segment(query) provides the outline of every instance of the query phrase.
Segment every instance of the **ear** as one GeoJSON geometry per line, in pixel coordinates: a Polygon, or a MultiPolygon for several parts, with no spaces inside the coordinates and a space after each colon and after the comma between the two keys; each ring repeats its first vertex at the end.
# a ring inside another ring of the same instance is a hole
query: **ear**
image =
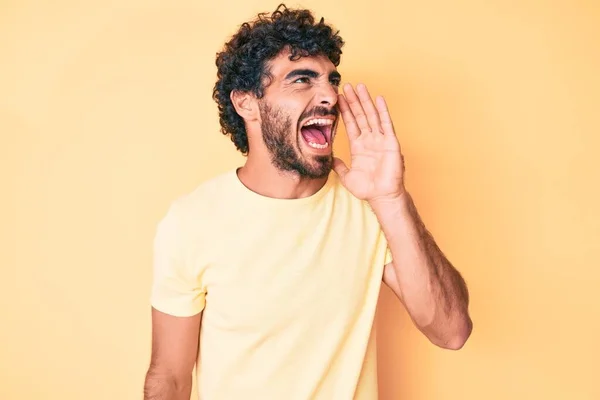
{"type": "Polygon", "coordinates": [[[248,92],[244,92],[233,90],[230,95],[230,98],[235,109],[238,114],[247,122],[254,121],[258,119],[259,114],[258,105],[255,97],[252,93],[248,92]]]}

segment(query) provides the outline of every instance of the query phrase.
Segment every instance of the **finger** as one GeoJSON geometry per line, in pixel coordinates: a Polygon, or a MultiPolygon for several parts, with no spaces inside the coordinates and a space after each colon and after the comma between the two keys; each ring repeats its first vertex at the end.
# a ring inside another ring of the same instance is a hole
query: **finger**
{"type": "Polygon", "coordinates": [[[350,140],[356,139],[360,134],[360,130],[352,113],[346,99],[345,99],[344,95],[340,94],[338,96],[338,104],[343,121],[345,125],[347,134],[350,140]]]}
{"type": "Polygon", "coordinates": [[[380,123],[379,113],[374,104],[367,88],[364,84],[358,84],[357,89],[358,97],[361,103],[362,107],[365,112],[368,123],[371,128],[373,132],[383,133],[380,123]]]}
{"type": "Polygon", "coordinates": [[[360,133],[365,132],[371,131],[365,112],[361,104],[361,102],[353,88],[351,84],[346,84],[343,89],[346,97],[347,102],[360,130],[360,133]]]}
{"type": "Polygon", "coordinates": [[[385,135],[394,135],[395,137],[395,132],[389,111],[386,102],[382,96],[377,96],[376,101],[377,109],[379,113],[379,117],[381,124],[382,130],[385,135]]]}
{"type": "Polygon", "coordinates": [[[343,184],[345,177],[349,170],[348,168],[342,160],[336,157],[334,157],[333,162],[333,167],[334,171],[338,174],[343,184]]]}

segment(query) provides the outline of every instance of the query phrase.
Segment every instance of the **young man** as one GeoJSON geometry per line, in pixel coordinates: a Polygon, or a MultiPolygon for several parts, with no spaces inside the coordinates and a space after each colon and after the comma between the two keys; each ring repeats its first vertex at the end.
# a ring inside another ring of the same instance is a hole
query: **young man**
{"type": "Polygon", "coordinates": [[[189,194],[175,200],[156,230],[154,280],[152,295],[152,357],[145,384],[145,400],[187,400],[190,396],[193,368],[196,363],[200,399],[328,399],[377,399],[376,354],[373,325],[381,281],[389,286],[406,307],[416,326],[437,346],[459,350],[472,332],[465,282],[440,251],[422,223],[404,183],[403,157],[385,101],[380,97],[373,101],[364,85],[340,87],[339,63],[343,41],[323,20],[316,22],[309,11],[280,8],[270,16],[262,14],[257,20],[243,25],[217,57],[218,78],[213,95],[219,107],[222,130],[247,157],[246,164],[205,182],[189,194]],[[332,145],[340,116],[346,127],[351,149],[351,164],[347,166],[332,155],[332,145]]]}

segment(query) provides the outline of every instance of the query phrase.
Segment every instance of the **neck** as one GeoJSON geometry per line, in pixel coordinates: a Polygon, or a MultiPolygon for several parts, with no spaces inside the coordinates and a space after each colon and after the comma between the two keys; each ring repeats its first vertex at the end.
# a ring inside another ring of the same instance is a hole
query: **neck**
{"type": "Polygon", "coordinates": [[[326,182],[328,178],[314,179],[300,177],[297,172],[291,171],[281,171],[272,165],[269,154],[255,154],[249,154],[246,162],[243,167],[239,168],[237,173],[240,180],[244,185],[254,192],[266,197],[286,199],[296,199],[311,196],[321,189],[326,182]]]}

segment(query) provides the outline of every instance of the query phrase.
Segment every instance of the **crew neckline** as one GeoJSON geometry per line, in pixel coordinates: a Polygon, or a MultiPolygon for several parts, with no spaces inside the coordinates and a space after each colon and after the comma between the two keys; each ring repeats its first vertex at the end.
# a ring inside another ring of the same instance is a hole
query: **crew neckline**
{"type": "Polygon", "coordinates": [[[317,202],[325,196],[330,190],[333,185],[334,177],[334,171],[332,170],[323,186],[315,193],[309,196],[298,198],[276,198],[260,194],[252,190],[242,182],[238,175],[238,170],[242,167],[237,167],[230,170],[230,176],[239,191],[243,193],[245,200],[272,206],[276,206],[280,207],[285,206],[297,206],[309,204],[317,202]]]}

